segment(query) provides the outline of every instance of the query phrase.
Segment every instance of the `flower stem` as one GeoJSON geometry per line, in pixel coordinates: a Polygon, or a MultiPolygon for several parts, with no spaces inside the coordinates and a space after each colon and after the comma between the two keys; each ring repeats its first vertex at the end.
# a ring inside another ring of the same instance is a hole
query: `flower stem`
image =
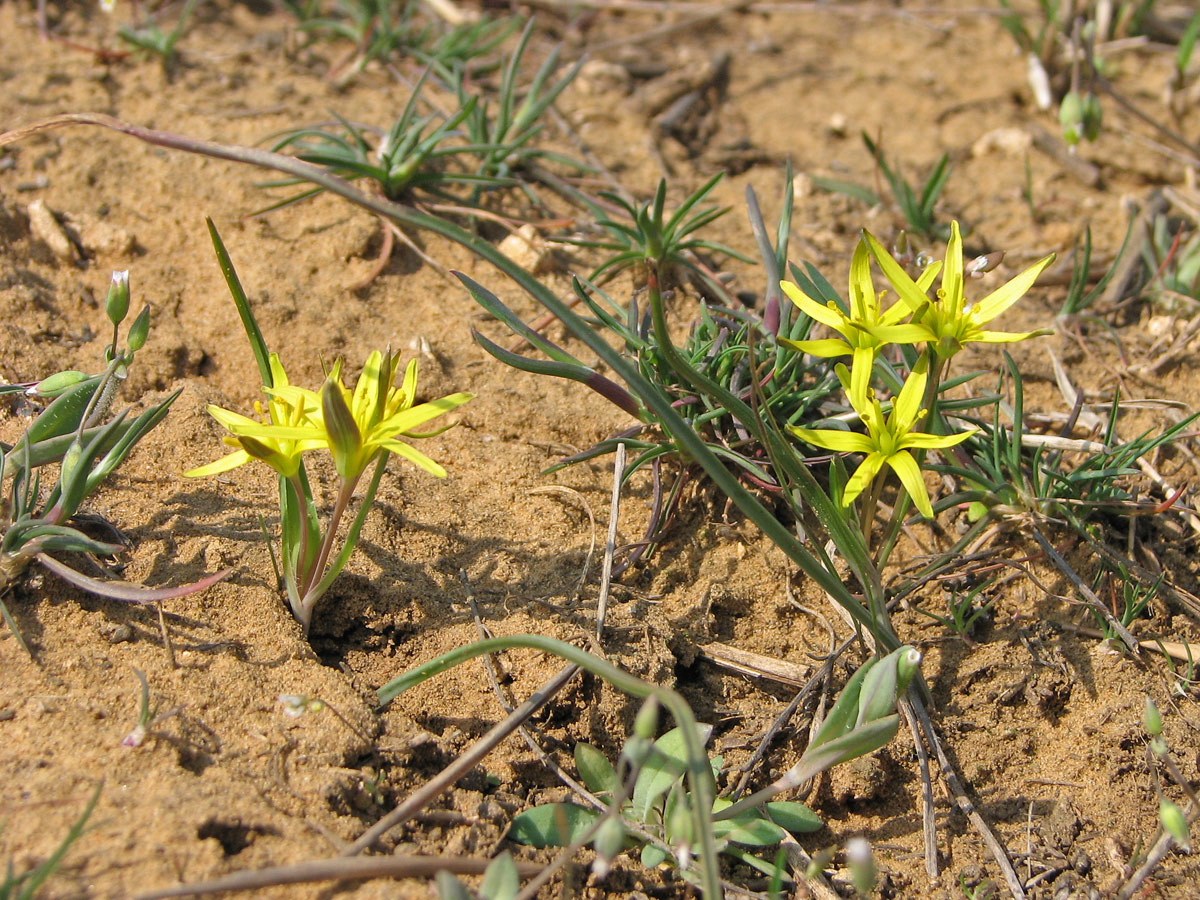
{"type": "Polygon", "coordinates": [[[304,622],[306,631],[312,608],[320,596],[314,590],[315,585],[319,585],[337,536],[339,523],[352,498],[358,478],[342,481],[338,496],[319,549],[318,556],[312,568],[304,578],[301,604],[306,614],[304,622]]]}

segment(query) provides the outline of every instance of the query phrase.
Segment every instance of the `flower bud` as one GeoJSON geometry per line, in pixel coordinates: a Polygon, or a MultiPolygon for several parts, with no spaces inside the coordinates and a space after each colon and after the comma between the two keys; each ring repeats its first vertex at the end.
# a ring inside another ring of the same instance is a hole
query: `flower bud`
{"type": "Polygon", "coordinates": [[[1064,141],[1070,146],[1077,145],[1084,133],[1084,112],[1083,101],[1078,92],[1070,91],[1062,100],[1059,111],[1059,120],[1064,141]]]}
{"type": "Polygon", "coordinates": [[[1186,817],[1180,807],[1166,798],[1161,798],[1160,803],[1160,821],[1164,830],[1171,836],[1182,849],[1190,851],[1190,830],[1186,817]]]}
{"type": "Polygon", "coordinates": [[[1156,737],[1161,736],[1163,725],[1161,714],[1157,707],[1148,695],[1145,699],[1145,704],[1143,716],[1143,723],[1146,730],[1151,736],[1156,737]]]}
{"type": "Polygon", "coordinates": [[[323,421],[338,474],[344,481],[350,481],[362,474],[358,458],[362,445],[362,437],[355,419],[344,398],[341,386],[333,376],[326,380],[321,393],[323,421]]]}
{"type": "Polygon", "coordinates": [[[877,871],[870,844],[864,837],[853,837],[847,841],[845,849],[846,861],[851,873],[851,878],[856,890],[860,897],[869,897],[874,891],[877,879],[877,871]]]}
{"type": "Polygon", "coordinates": [[[150,319],[150,306],[148,303],[135,319],[129,330],[127,337],[128,348],[131,352],[135,353],[143,347],[147,339],[150,319]]]}
{"type": "Polygon", "coordinates": [[[71,387],[90,378],[87,374],[79,371],[69,370],[59,372],[47,377],[26,390],[27,395],[43,398],[53,398],[59,396],[71,387]]]}
{"type": "Polygon", "coordinates": [[[127,315],[130,301],[129,278],[128,270],[114,271],[106,299],[106,314],[114,326],[118,326],[127,315]]]}
{"type": "Polygon", "coordinates": [[[625,827],[617,816],[610,816],[600,825],[593,841],[593,848],[597,855],[592,867],[596,880],[604,880],[611,868],[612,860],[625,849],[625,827]]]}
{"type": "Polygon", "coordinates": [[[653,740],[657,732],[658,724],[658,700],[652,696],[643,705],[636,716],[633,728],[634,734],[640,738],[648,740],[653,740]]]}

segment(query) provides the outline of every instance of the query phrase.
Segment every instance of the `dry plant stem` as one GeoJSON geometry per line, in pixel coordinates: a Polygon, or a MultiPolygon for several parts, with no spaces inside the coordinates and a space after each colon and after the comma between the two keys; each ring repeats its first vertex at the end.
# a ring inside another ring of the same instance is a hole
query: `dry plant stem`
{"type": "Polygon", "coordinates": [[[923,677],[918,674],[910,685],[907,698],[916,717],[927,744],[934,752],[941,768],[941,775],[961,812],[965,814],[984,841],[1000,869],[1011,894],[1014,900],[1025,900],[1026,895],[1022,883],[1009,858],[1006,850],[990,828],[966,793],[953,765],[947,756],[937,735],[921,698],[921,692],[928,693],[923,677]]]}
{"type": "Polygon", "coordinates": [[[1143,112],[1138,107],[1115,90],[1112,84],[1104,77],[1097,73],[1094,82],[1115,100],[1119,106],[1156,130],[1164,137],[1186,151],[1191,156],[1190,165],[1194,168],[1200,168],[1200,147],[1143,112]]]}
{"type": "Polygon", "coordinates": [[[520,706],[453,762],[365,832],[342,852],[342,856],[355,856],[373,845],[390,830],[407,821],[427,806],[435,798],[453,786],[459,779],[562,689],[578,671],[578,666],[569,663],[520,706]]]}
{"type": "Polygon", "coordinates": [[[597,642],[601,639],[607,612],[607,607],[611,588],[613,560],[615,549],[617,526],[620,501],[620,494],[626,463],[627,448],[624,442],[617,443],[614,461],[614,472],[609,525],[605,549],[597,610],[596,629],[597,642]]]}
{"type": "Polygon", "coordinates": [[[1114,617],[1112,613],[1069,565],[1037,528],[1032,531],[1034,539],[1052,564],[1070,581],[1089,607],[1099,613],[1127,647],[1135,656],[1139,655],[1140,649],[1137,639],[1114,617]]]}
{"type": "Polygon", "coordinates": [[[898,705],[914,738],[914,746],[922,781],[923,814],[922,818],[927,876],[935,883],[939,876],[937,841],[934,801],[928,756],[920,732],[918,723],[907,698],[901,697],[898,705]]]}
{"type": "MultiPolygon", "coordinates": [[[[443,870],[462,875],[482,875],[492,860],[453,857],[377,856],[358,859],[338,858],[309,861],[291,865],[241,872],[213,880],[152,891],[135,896],[134,900],[161,900],[218,893],[257,890],[277,885],[379,878],[428,878],[443,870]]],[[[518,873],[526,878],[536,875],[543,867],[536,864],[516,862],[518,873]]]]}

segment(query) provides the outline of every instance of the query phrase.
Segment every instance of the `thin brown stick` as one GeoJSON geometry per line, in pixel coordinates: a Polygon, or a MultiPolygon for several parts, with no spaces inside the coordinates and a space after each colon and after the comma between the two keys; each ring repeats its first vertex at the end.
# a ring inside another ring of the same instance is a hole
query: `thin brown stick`
{"type": "Polygon", "coordinates": [[[1021,880],[1014,868],[1006,850],[968,796],[952,763],[947,756],[921,699],[921,691],[929,693],[922,676],[918,675],[910,686],[907,698],[924,734],[927,745],[933,750],[939,762],[942,777],[961,812],[965,814],[982,838],[999,867],[1014,900],[1025,900],[1026,896],[1021,880]]]}
{"type": "Polygon", "coordinates": [[[907,699],[902,697],[899,706],[912,734],[922,782],[923,815],[922,819],[924,840],[926,871],[932,882],[936,882],[939,875],[936,825],[933,793],[928,754],[922,740],[917,720],[907,699]]]}
{"type": "MultiPolygon", "coordinates": [[[[150,891],[136,896],[133,900],[161,900],[218,893],[256,890],[276,885],[336,881],[362,880],[376,878],[412,878],[429,877],[443,871],[464,875],[479,875],[484,873],[491,860],[452,857],[398,856],[377,856],[360,858],[337,858],[309,861],[296,864],[242,872],[207,881],[150,891]]],[[[517,871],[523,878],[534,877],[543,867],[539,865],[517,862],[517,871]]]]}
{"type": "Polygon", "coordinates": [[[385,833],[407,821],[427,806],[432,800],[451,787],[478,762],[526,721],[565,686],[578,671],[578,667],[571,663],[561,670],[520,706],[435,777],[414,792],[403,802],[382,818],[342,852],[341,856],[354,856],[374,845],[385,833]]]}

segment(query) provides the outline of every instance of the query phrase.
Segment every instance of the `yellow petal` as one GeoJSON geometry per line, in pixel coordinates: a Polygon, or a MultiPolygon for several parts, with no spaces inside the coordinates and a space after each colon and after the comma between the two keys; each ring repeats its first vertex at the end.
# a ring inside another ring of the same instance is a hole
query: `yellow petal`
{"type": "Polygon", "coordinates": [[[445,478],[447,474],[443,467],[429,457],[407,444],[393,439],[389,439],[381,442],[381,446],[391,452],[408,459],[426,471],[440,478],[445,478]]]}
{"type": "Polygon", "coordinates": [[[975,304],[969,315],[973,323],[981,325],[992,320],[1005,311],[1022,296],[1027,292],[1041,273],[1055,258],[1055,254],[1050,254],[1027,269],[975,304]]]}
{"type": "Polygon", "coordinates": [[[847,323],[847,318],[840,310],[832,309],[827,305],[819,303],[806,295],[794,283],[783,281],[779,286],[795,305],[811,318],[841,333],[847,323]]]}
{"type": "Polygon", "coordinates": [[[918,510],[927,518],[933,518],[932,504],[919,467],[914,458],[906,451],[902,450],[888,457],[887,463],[898,475],[905,489],[913,501],[918,510]]]}
{"type": "Polygon", "coordinates": [[[183,476],[193,478],[205,477],[225,472],[249,462],[251,458],[244,450],[239,450],[234,453],[210,463],[187,471],[183,476]]]}
{"type": "Polygon", "coordinates": [[[843,492],[842,505],[847,507],[873,481],[882,467],[885,459],[882,453],[876,451],[868,455],[848,481],[843,492]]]}
{"type": "Polygon", "coordinates": [[[821,448],[841,452],[849,452],[872,453],[876,448],[875,443],[867,436],[857,432],[844,431],[835,429],[811,429],[794,426],[788,426],[788,430],[803,441],[821,448]]]}
{"type": "Polygon", "coordinates": [[[833,358],[853,354],[853,349],[846,341],[834,338],[797,341],[779,337],[779,343],[784,346],[797,351],[807,353],[818,358],[833,358]]]}

